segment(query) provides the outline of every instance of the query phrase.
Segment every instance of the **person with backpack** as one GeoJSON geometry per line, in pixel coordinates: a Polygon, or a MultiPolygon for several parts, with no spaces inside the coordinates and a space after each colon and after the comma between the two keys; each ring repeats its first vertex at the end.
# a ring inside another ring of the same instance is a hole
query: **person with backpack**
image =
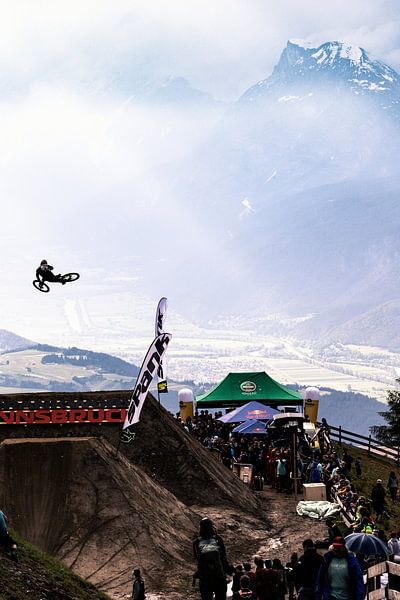
{"type": "Polygon", "coordinates": [[[140,569],[133,569],[133,587],[131,600],[145,600],[145,586],[144,581],[141,575],[140,569]]]}
{"type": "Polygon", "coordinates": [[[225,546],[222,538],[217,533],[212,521],[207,517],[200,520],[199,536],[193,541],[193,550],[194,556],[197,561],[197,571],[196,576],[199,580],[201,600],[212,600],[215,593],[215,600],[226,600],[227,586],[226,577],[226,573],[230,570],[226,556],[225,546]]]}

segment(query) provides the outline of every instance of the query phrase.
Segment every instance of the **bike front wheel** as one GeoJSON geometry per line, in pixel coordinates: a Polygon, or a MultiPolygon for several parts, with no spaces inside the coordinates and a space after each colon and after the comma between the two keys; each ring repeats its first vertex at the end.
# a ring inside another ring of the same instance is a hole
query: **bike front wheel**
{"type": "Polygon", "coordinates": [[[61,277],[61,280],[64,282],[69,282],[76,281],[80,277],[79,273],[67,273],[61,277]]]}
{"type": "Polygon", "coordinates": [[[40,282],[39,280],[34,280],[33,282],[33,286],[38,290],[42,292],[46,293],[50,291],[50,287],[44,282],[40,282]]]}

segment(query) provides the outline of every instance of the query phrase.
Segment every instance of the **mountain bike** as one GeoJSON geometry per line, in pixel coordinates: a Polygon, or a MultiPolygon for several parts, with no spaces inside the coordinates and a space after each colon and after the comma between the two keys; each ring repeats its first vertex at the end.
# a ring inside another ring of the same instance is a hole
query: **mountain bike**
{"type": "Polygon", "coordinates": [[[45,293],[49,293],[50,289],[49,283],[60,283],[64,284],[70,282],[76,281],[80,277],[79,273],[66,273],[68,274],[61,275],[60,278],[53,281],[48,281],[50,282],[45,281],[43,282],[36,279],[33,282],[33,286],[38,290],[45,293]]]}

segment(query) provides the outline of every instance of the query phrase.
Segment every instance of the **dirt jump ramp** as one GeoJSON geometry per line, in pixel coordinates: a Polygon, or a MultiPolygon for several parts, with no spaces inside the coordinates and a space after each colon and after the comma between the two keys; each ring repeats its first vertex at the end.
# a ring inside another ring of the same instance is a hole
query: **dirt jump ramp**
{"type": "Polygon", "coordinates": [[[154,586],[176,566],[191,562],[191,541],[197,529],[198,517],[169,491],[154,481],[140,468],[121,455],[115,458],[115,447],[103,438],[59,438],[55,439],[34,438],[30,439],[7,439],[0,444],[0,506],[8,515],[15,530],[32,543],[63,560],[77,572],[114,598],[126,597],[130,590],[131,575],[133,567],[140,566],[146,573],[147,581],[154,586]]]}

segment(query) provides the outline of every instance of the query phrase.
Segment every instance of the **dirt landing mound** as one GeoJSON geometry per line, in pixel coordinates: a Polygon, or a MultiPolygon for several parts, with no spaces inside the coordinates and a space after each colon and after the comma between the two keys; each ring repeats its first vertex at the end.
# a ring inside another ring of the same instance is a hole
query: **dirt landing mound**
{"type": "Polygon", "coordinates": [[[105,440],[94,438],[7,440],[0,445],[0,506],[6,506],[15,528],[21,535],[64,561],[78,573],[115,598],[122,598],[129,590],[132,567],[140,564],[145,571],[149,586],[157,589],[172,564],[184,564],[191,553],[191,542],[199,519],[170,493],[122,456],[115,458],[115,448],[105,440]]]}
{"type": "MultiPolygon", "coordinates": [[[[135,426],[136,436],[134,443],[121,447],[121,451],[135,464],[142,467],[151,477],[170,491],[185,504],[210,506],[218,505],[231,506],[255,513],[260,509],[256,496],[230,471],[192,436],[188,434],[176,420],[149,395],[143,407],[141,421],[135,426]]],[[[112,443],[117,444],[115,436],[112,443]]]]}

